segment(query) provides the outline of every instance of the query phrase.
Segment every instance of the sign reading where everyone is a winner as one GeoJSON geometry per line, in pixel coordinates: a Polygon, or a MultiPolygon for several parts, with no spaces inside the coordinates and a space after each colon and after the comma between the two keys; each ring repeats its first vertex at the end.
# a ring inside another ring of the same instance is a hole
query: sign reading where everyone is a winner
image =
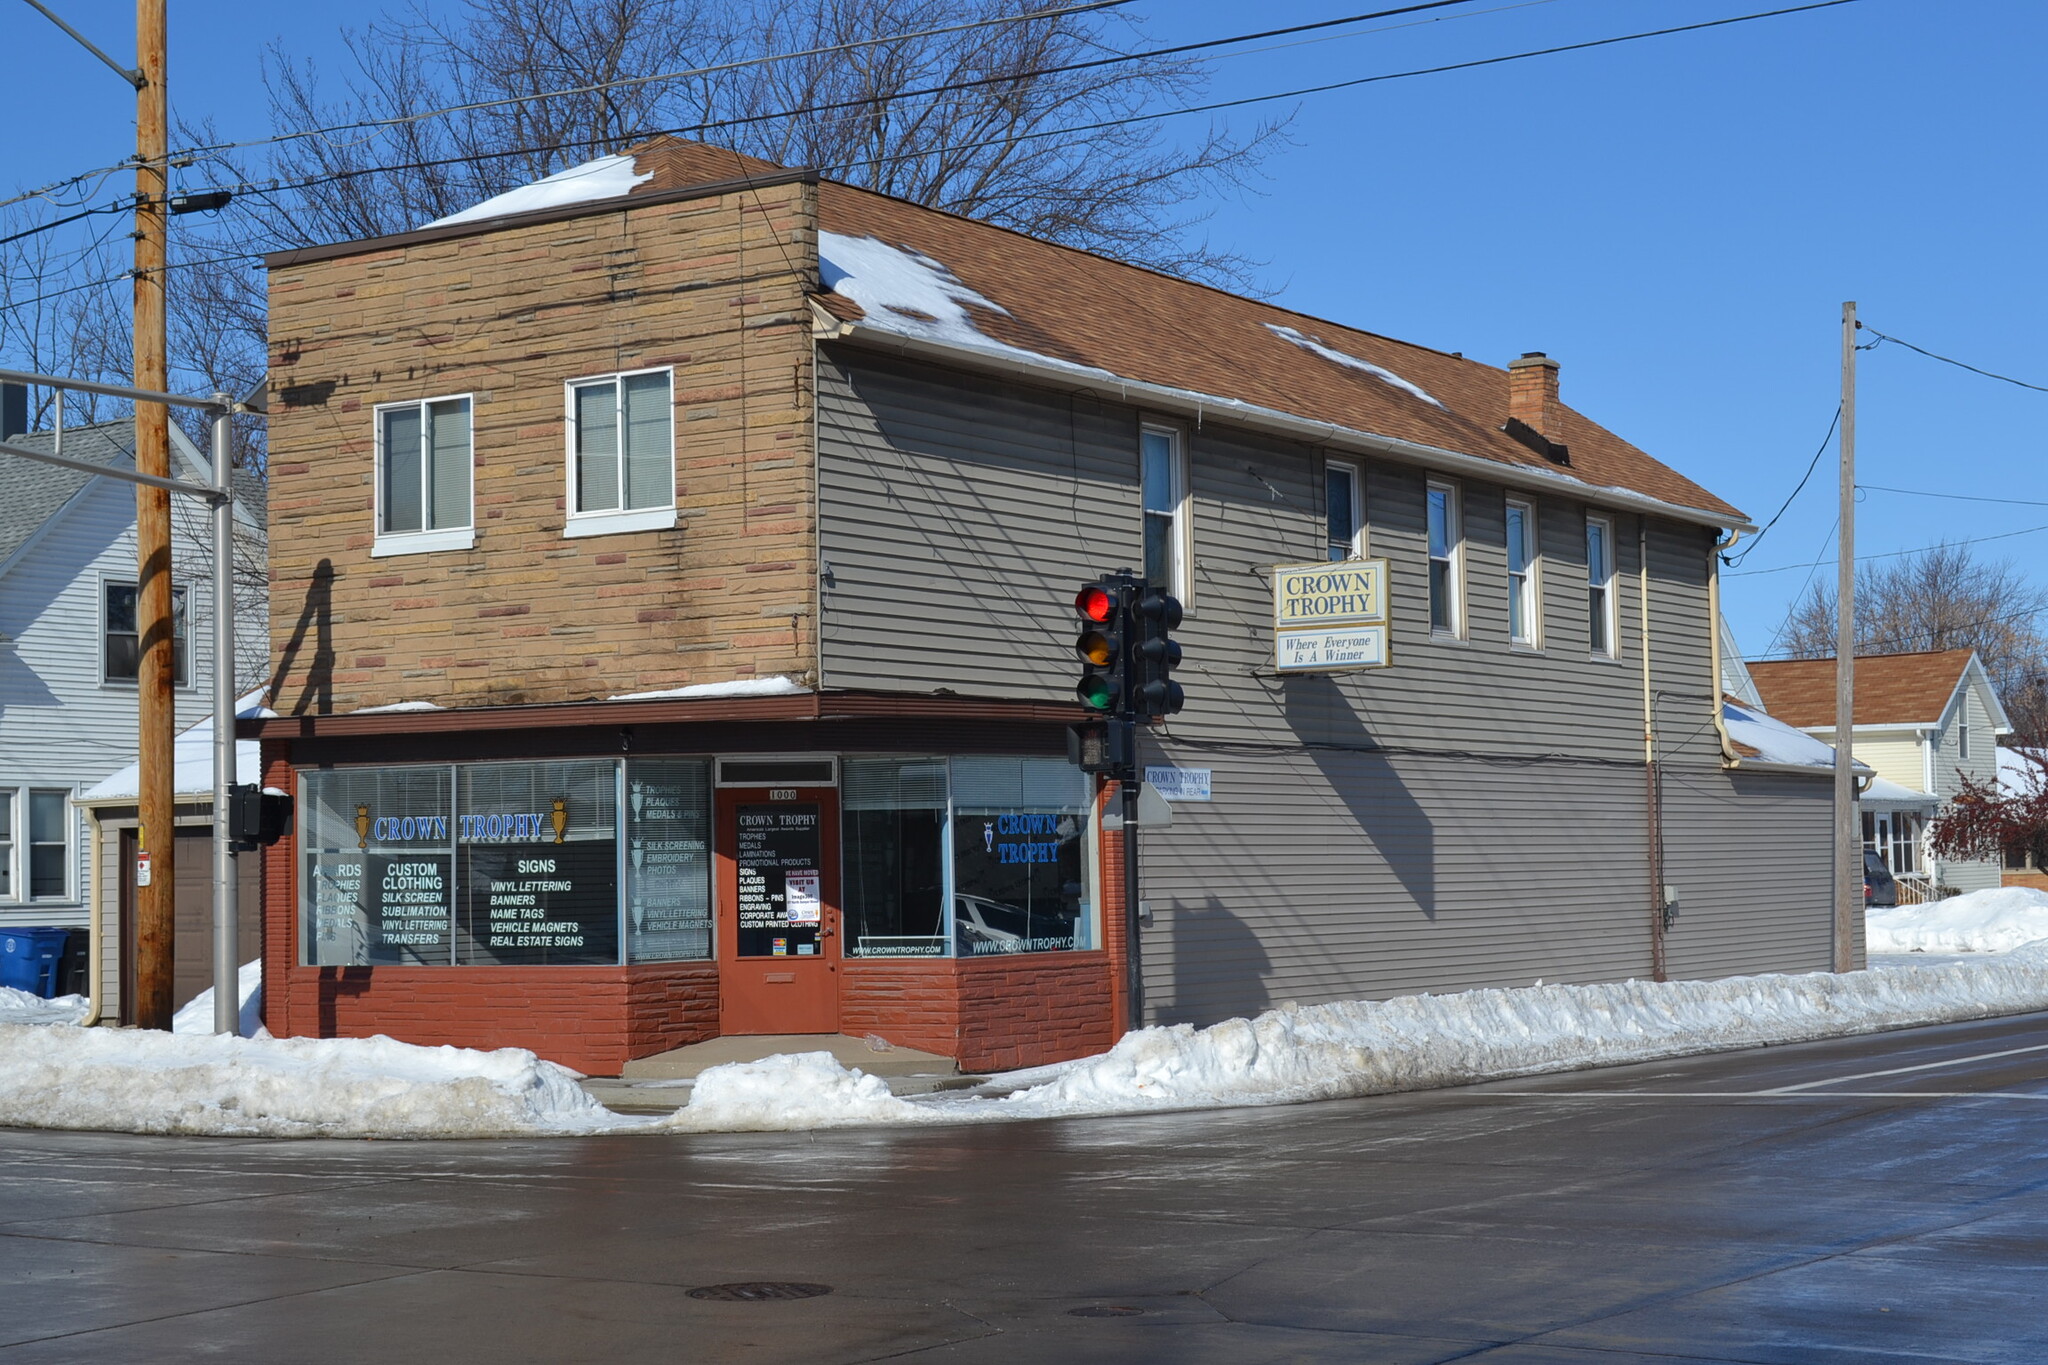
{"type": "Polygon", "coordinates": [[[1381,558],[1273,566],[1275,666],[1279,671],[1335,671],[1388,666],[1387,561],[1381,558]]]}

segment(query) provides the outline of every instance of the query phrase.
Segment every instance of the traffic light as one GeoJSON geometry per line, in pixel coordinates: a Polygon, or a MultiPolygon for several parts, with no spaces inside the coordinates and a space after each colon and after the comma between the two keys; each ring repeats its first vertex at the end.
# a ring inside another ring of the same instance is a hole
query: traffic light
{"type": "Polygon", "coordinates": [[[1137,717],[1158,718],[1178,713],[1185,705],[1184,689],[1170,675],[1182,660],[1182,647],[1170,637],[1170,631],[1178,627],[1184,618],[1181,603],[1162,588],[1148,587],[1141,592],[1132,614],[1135,639],[1132,648],[1131,713],[1137,717]]]}
{"type": "Polygon", "coordinates": [[[1086,706],[1111,718],[1122,718],[1128,713],[1130,700],[1130,672],[1129,665],[1131,584],[1121,575],[1085,584],[1075,596],[1075,609],[1082,619],[1082,628],[1074,647],[1083,662],[1083,672],[1076,685],[1076,694],[1086,706]]]}
{"type": "Polygon", "coordinates": [[[231,844],[239,851],[250,851],[276,843],[290,828],[294,800],[289,794],[273,789],[260,788],[254,784],[231,784],[229,790],[229,831],[231,844]]]}

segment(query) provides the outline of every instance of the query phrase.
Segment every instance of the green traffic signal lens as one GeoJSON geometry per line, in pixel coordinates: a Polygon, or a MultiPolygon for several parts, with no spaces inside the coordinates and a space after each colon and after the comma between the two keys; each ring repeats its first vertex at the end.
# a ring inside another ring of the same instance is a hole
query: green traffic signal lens
{"type": "Polygon", "coordinates": [[[1109,679],[1102,677],[1089,677],[1081,680],[1076,686],[1076,694],[1083,703],[1096,710],[1109,710],[1112,704],[1114,692],[1109,679]]]}

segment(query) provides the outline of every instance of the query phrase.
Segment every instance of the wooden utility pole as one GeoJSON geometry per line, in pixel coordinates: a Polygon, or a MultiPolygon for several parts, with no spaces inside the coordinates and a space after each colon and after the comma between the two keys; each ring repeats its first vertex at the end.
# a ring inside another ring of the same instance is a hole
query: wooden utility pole
{"type": "Polygon", "coordinates": [[[1855,409],[1856,303],[1843,304],[1841,344],[1841,389],[1836,674],[1835,762],[1834,771],[1835,861],[1833,935],[1833,970],[1843,972],[1856,969],[1856,920],[1863,912],[1862,850],[1854,787],[1853,748],[1855,537],[1855,409]]]}
{"type": "MultiPolygon", "coordinates": [[[[135,1023],[144,1028],[170,1029],[173,1010],[175,891],[174,772],[174,629],[169,491],[160,487],[136,486],[138,571],[137,624],[140,648],[138,692],[139,819],[134,976],[135,1023]]],[[[134,387],[161,392],[168,389],[166,300],[168,111],[166,87],[166,0],[137,0],[138,124],[133,321],[134,387]]],[[[168,410],[162,403],[135,404],[136,467],[140,473],[170,477],[168,410]]]]}

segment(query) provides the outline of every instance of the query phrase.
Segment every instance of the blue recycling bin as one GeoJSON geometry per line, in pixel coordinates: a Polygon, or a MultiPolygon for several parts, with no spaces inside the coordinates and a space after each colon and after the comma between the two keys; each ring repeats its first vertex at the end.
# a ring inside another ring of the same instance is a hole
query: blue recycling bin
{"type": "Polygon", "coordinates": [[[44,998],[53,998],[56,994],[59,964],[64,952],[70,931],[62,928],[0,929],[0,985],[16,988],[44,998]]]}

